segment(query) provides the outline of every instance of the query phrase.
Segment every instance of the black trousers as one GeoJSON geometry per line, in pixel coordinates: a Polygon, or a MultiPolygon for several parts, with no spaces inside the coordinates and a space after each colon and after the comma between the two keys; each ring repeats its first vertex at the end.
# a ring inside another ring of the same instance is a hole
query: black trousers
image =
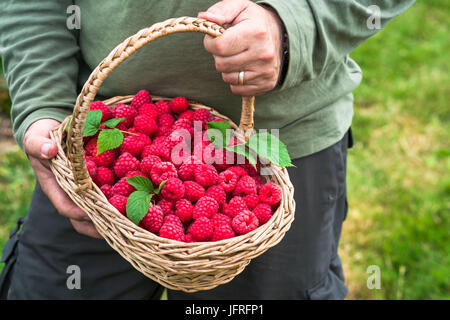
{"type": "MultiPolygon", "coordinates": [[[[169,299],[344,299],[347,293],[341,262],[338,253],[338,247],[342,224],[347,214],[346,173],[347,148],[352,144],[351,130],[341,141],[320,152],[294,161],[296,168],[289,168],[290,178],[295,188],[296,212],[291,228],[279,244],[251,262],[243,272],[230,282],[214,289],[190,294],[171,290],[167,291],[169,299]]],[[[78,234],[67,219],[58,214],[40,187],[36,185],[29,212],[21,231],[13,232],[3,251],[2,262],[6,263],[0,279],[0,294],[7,299],[159,299],[164,288],[141,274],[102,240],[94,239],[78,234]],[[79,283],[76,287],[67,284],[74,272],[73,265],[79,272],[79,283]]]]}

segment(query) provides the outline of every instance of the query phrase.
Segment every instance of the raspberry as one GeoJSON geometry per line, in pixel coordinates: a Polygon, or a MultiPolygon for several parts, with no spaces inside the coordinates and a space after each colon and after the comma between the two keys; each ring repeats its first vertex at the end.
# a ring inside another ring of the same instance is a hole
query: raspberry
{"type": "Polygon", "coordinates": [[[142,105],[146,104],[150,104],[152,101],[151,96],[148,91],[144,90],[140,90],[133,98],[131,102],[131,106],[135,108],[137,111],[142,105]]]}
{"type": "Polygon", "coordinates": [[[243,197],[243,198],[249,210],[253,210],[259,203],[259,196],[256,194],[250,194],[243,197]]]}
{"type": "Polygon", "coordinates": [[[192,123],[194,118],[194,111],[192,110],[186,110],[179,115],[178,120],[183,120],[181,119],[187,120],[192,123]]]}
{"type": "Polygon", "coordinates": [[[256,216],[258,218],[259,224],[260,225],[262,225],[266,223],[272,216],[272,210],[270,205],[263,203],[261,203],[257,205],[253,211],[253,212],[256,216]]]}
{"type": "Polygon", "coordinates": [[[155,106],[156,106],[157,109],[159,114],[161,115],[162,114],[171,113],[171,109],[169,103],[167,101],[161,100],[157,102],[155,106]]]}
{"type": "Polygon", "coordinates": [[[204,187],[193,181],[186,181],[182,184],[184,184],[185,190],[185,198],[190,201],[192,202],[196,202],[197,201],[205,195],[205,191],[204,187]]]}
{"type": "Polygon", "coordinates": [[[232,227],[237,234],[241,235],[245,234],[254,230],[258,227],[258,219],[255,214],[248,210],[244,210],[235,216],[232,221],[232,227]]]}
{"type": "Polygon", "coordinates": [[[230,167],[231,165],[235,163],[235,153],[227,150],[225,149],[220,149],[215,151],[214,160],[213,166],[214,165],[218,171],[224,171],[230,167]]]}
{"type": "Polygon", "coordinates": [[[163,224],[164,214],[162,209],[157,205],[156,206],[150,207],[147,213],[141,221],[140,220],[139,226],[153,233],[157,234],[160,230],[163,224]]]}
{"type": "Polygon", "coordinates": [[[225,203],[226,201],[226,193],[222,187],[218,185],[214,185],[210,187],[209,187],[206,192],[205,195],[214,199],[220,204],[218,205],[225,203]]]}
{"type": "Polygon", "coordinates": [[[211,218],[211,222],[212,222],[214,227],[218,227],[224,225],[232,226],[231,225],[231,218],[224,214],[218,213],[211,218]]]}
{"type": "Polygon", "coordinates": [[[165,113],[160,115],[157,120],[157,123],[159,127],[171,127],[175,121],[175,118],[170,114],[169,113],[165,113]]]}
{"type": "Polygon", "coordinates": [[[259,191],[259,197],[261,202],[266,203],[272,206],[272,205],[276,205],[281,201],[282,195],[282,191],[280,187],[274,183],[270,182],[267,182],[267,183],[263,185],[259,191]]]}
{"type": "Polygon", "coordinates": [[[156,204],[163,210],[165,217],[166,215],[175,214],[175,212],[173,208],[174,206],[174,202],[170,201],[166,199],[162,199],[156,204]]]}
{"type": "Polygon", "coordinates": [[[239,177],[247,175],[247,173],[244,168],[243,168],[239,166],[234,166],[229,168],[228,167],[227,171],[232,171],[239,179],[239,177]]]}
{"type": "Polygon", "coordinates": [[[156,185],[160,185],[164,180],[168,180],[170,178],[177,178],[178,176],[177,171],[175,167],[172,163],[168,162],[162,162],[156,164],[152,167],[150,175],[151,179],[156,185]]]}
{"type": "Polygon", "coordinates": [[[84,147],[85,155],[88,156],[92,157],[96,155],[97,151],[97,137],[95,137],[90,139],[86,142],[84,147]]]}
{"type": "Polygon", "coordinates": [[[226,171],[220,173],[218,179],[218,183],[225,191],[225,192],[229,193],[235,190],[236,184],[237,186],[238,177],[234,172],[230,170],[226,170],[226,171]]]}
{"type": "Polygon", "coordinates": [[[235,189],[233,193],[234,196],[238,195],[243,196],[257,193],[256,183],[254,179],[247,175],[239,178],[235,189]]]}
{"type": "Polygon", "coordinates": [[[128,197],[128,196],[136,190],[134,187],[127,182],[126,178],[121,178],[117,183],[113,185],[112,190],[113,194],[116,195],[120,195],[128,197]]]}
{"type": "Polygon", "coordinates": [[[218,173],[214,166],[206,164],[200,164],[202,165],[197,165],[194,170],[194,174],[196,182],[205,187],[207,187],[216,184],[218,179],[218,173]]]}
{"type": "Polygon", "coordinates": [[[146,135],[150,135],[156,131],[157,131],[158,127],[157,123],[154,119],[147,115],[139,115],[135,117],[134,121],[134,125],[137,131],[142,133],[146,135]]]}
{"type": "MultiPolygon", "coordinates": [[[[93,158],[93,159],[97,166],[102,166],[107,167],[113,164],[115,160],[116,154],[114,150],[108,150],[98,155],[94,155],[93,158]]],[[[97,151],[97,147],[95,151],[96,153],[97,151]]]]}
{"type": "Polygon", "coordinates": [[[133,135],[129,135],[125,137],[122,144],[120,148],[120,152],[123,153],[127,152],[136,157],[140,155],[142,152],[145,146],[151,144],[151,140],[150,139],[147,135],[139,133],[137,136],[133,135]]]}
{"type": "Polygon", "coordinates": [[[140,162],[128,152],[124,152],[126,153],[121,154],[118,159],[114,166],[114,171],[116,175],[116,176],[120,178],[125,176],[129,171],[136,171],[140,170],[140,162]]]}
{"type": "Polygon", "coordinates": [[[181,113],[188,109],[189,105],[189,103],[187,99],[183,97],[177,97],[173,99],[172,100],[169,104],[171,108],[172,112],[177,113],[181,113]]]}
{"type": "Polygon", "coordinates": [[[192,235],[188,233],[188,234],[185,235],[185,241],[186,243],[190,243],[195,242],[195,241],[192,236],[192,235]]]}
{"type": "Polygon", "coordinates": [[[146,115],[155,120],[158,118],[159,113],[155,105],[150,103],[148,104],[143,104],[143,105],[139,107],[138,114],[141,115],[146,115]]]}
{"type": "Polygon", "coordinates": [[[180,219],[176,215],[172,214],[164,217],[164,223],[167,223],[172,224],[182,229],[184,228],[182,223],[180,219]]]}
{"type": "Polygon", "coordinates": [[[213,164],[215,161],[215,147],[210,141],[204,140],[194,146],[193,155],[199,159],[201,159],[204,163],[209,164],[213,164]]]}
{"type": "Polygon", "coordinates": [[[98,167],[97,169],[97,173],[96,177],[94,181],[97,185],[97,186],[101,187],[104,185],[113,185],[115,181],[115,177],[113,172],[108,168],[104,167],[98,167]]]}
{"type": "Polygon", "coordinates": [[[154,133],[154,137],[167,137],[172,131],[172,127],[170,126],[162,126],[157,129],[156,133],[154,133]]]}
{"type": "Polygon", "coordinates": [[[150,155],[142,159],[140,169],[141,167],[141,171],[149,177],[150,177],[152,167],[157,163],[163,162],[162,161],[158,156],[152,155],[150,155]]]}
{"type": "Polygon", "coordinates": [[[137,111],[132,107],[128,105],[123,104],[119,104],[114,107],[112,111],[114,119],[115,118],[125,118],[124,120],[119,123],[123,123],[126,127],[130,127],[134,120],[134,119],[137,115],[137,111]]]}
{"type": "Polygon", "coordinates": [[[119,195],[115,195],[108,200],[110,204],[114,207],[122,214],[126,216],[126,205],[128,198],[125,196],[119,195]]]}
{"type": "Polygon", "coordinates": [[[90,109],[91,111],[96,110],[101,110],[102,114],[101,122],[104,122],[112,118],[112,113],[111,109],[102,102],[100,101],[95,101],[90,105],[90,109]]]}
{"type": "Polygon", "coordinates": [[[87,160],[86,162],[85,160],[86,167],[89,174],[92,180],[93,178],[93,181],[96,177],[97,173],[97,167],[96,163],[92,160],[87,160]]]}
{"type": "Polygon", "coordinates": [[[153,144],[145,146],[143,151],[142,152],[141,157],[144,158],[149,156],[150,155],[154,155],[160,157],[162,161],[168,161],[170,158],[170,150],[166,145],[162,144],[157,144],[154,140],[153,144]]]}
{"type": "Polygon", "coordinates": [[[185,191],[183,183],[180,179],[176,178],[169,178],[167,182],[164,185],[161,191],[161,194],[163,198],[171,201],[176,201],[182,198],[183,198],[185,191]]]}
{"type": "Polygon", "coordinates": [[[191,220],[194,207],[191,202],[185,199],[182,199],[177,201],[175,205],[176,209],[176,214],[180,219],[183,222],[187,222],[191,220]]]}
{"type": "Polygon", "coordinates": [[[229,217],[233,218],[238,214],[243,211],[248,210],[248,208],[245,202],[242,197],[236,196],[231,199],[228,204],[224,210],[224,213],[228,215],[229,217]]]}
{"type": "Polygon", "coordinates": [[[193,239],[197,241],[207,241],[212,237],[214,229],[212,224],[210,220],[205,217],[201,217],[196,220],[189,226],[188,233],[191,234],[193,239]]]}
{"type": "Polygon", "coordinates": [[[143,172],[139,171],[135,170],[137,171],[129,171],[125,176],[125,178],[139,176],[147,178],[146,176],[143,172]]]}
{"type": "Polygon", "coordinates": [[[218,241],[231,238],[236,236],[231,226],[227,225],[222,225],[218,227],[215,227],[213,233],[213,234],[211,238],[211,241],[218,241]]]}
{"type": "Polygon", "coordinates": [[[108,184],[103,184],[105,185],[102,185],[100,189],[107,199],[110,199],[113,195],[112,186],[108,184]]]}
{"type": "Polygon", "coordinates": [[[218,202],[214,199],[210,197],[204,196],[198,200],[195,206],[193,214],[193,219],[195,220],[201,217],[205,217],[209,219],[213,217],[218,211],[219,210],[219,206],[218,202]]]}
{"type": "Polygon", "coordinates": [[[176,120],[172,126],[172,130],[174,131],[180,129],[184,129],[189,131],[190,132],[191,127],[192,129],[192,121],[189,121],[188,119],[182,118],[184,119],[178,119],[177,122],[176,120]]]}
{"type": "Polygon", "coordinates": [[[187,158],[179,168],[178,170],[178,174],[182,180],[186,181],[195,179],[194,171],[196,166],[202,163],[201,162],[201,161],[196,159],[196,158],[192,156],[188,158],[187,158]]]}
{"type": "Polygon", "coordinates": [[[164,220],[163,224],[159,232],[159,236],[165,238],[180,241],[184,241],[185,239],[184,231],[183,226],[181,222],[177,216],[173,215],[169,215],[164,218],[164,220]]]}
{"type": "Polygon", "coordinates": [[[207,122],[209,122],[213,120],[213,116],[211,114],[209,110],[205,109],[198,109],[194,112],[194,116],[193,119],[195,123],[195,121],[199,121],[202,123],[202,127],[204,127],[205,126],[207,122]]]}

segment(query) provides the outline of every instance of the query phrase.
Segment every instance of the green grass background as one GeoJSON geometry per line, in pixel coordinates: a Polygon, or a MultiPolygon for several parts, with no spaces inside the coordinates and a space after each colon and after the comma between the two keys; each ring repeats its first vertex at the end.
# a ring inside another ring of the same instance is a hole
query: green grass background
{"type": "MultiPolygon", "coordinates": [[[[349,213],[344,225],[340,249],[349,288],[349,299],[450,299],[450,177],[449,114],[450,91],[449,83],[450,60],[449,25],[450,1],[427,0],[418,2],[405,13],[394,20],[378,34],[365,42],[350,55],[361,65],[364,75],[363,83],[355,92],[355,113],[353,127],[356,144],[348,155],[348,175],[349,213]],[[367,268],[373,264],[380,268],[381,288],[369,290],[367,286],[367,268]]],[[[4,245],[17,217],[26,215],[34,183],[34,176],[23,153],[18,150],[13,152],[0,153],[0,247],[4,245]]],[[[0,94],[0,109],[9,110],[9,101],[0,94]]]]}

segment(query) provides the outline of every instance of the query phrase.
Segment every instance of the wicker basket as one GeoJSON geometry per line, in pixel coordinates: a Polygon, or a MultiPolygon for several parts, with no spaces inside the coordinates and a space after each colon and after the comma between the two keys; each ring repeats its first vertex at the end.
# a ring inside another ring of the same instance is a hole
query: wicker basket
{"type": "MultiPolygon", "coordinates": [[[[58,154],[51,162],[51,168],[59,184],[72,200],[87,213],[98,231],[113,248],[139,271],[148,277],[168,288],[188,292],[210,289],[230,281],[248,265],[250,261],[278,243],[289,229],[294,218],[295,204],[293,197],[294,191],[286,169],[272,166],[273,174],[269,179],[282,187],[282,200],[278,209],[267,223],[247,234],[215,242],[184,243],[159,237],[137,226],[114,208],[96,185],[92,182],[85,165],[82,134],[88,110],[95,97],[99,87],[114,68],[123,62],[137,50],[155,39],[169,34],[181,32],[199,32],[217,37],[225,30],[216,24],[201,19],[182,17],[162,22],[142,30],[119,45],[107,56],[93,72],[85,84],[76,102],[72,116],[68,117],[60,126],[51,132],[51,138],[58,144],[58,154]],[[65,129],[71,118],[68,133],[65,129]]],[[[253,129],[253,107],[254,97],[244,99],[240,129],[253,129]]],[[[134,96],[123,96],[106,100],[105,104],[111,107],[120,103],[130,103],[134,96]]],[[[190,103],[191,109],[206,108],[211,110],[214,116],[227,120],[234,129],[238,128],[230,119],[201,104],[190,103]]],[[[154,96],[154,100],[169,99],[154,96]]]]}

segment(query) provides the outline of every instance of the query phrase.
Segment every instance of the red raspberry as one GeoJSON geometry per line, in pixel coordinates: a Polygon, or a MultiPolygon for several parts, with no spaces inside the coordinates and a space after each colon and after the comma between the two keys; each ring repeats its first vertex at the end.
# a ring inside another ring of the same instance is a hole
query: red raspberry
{"type": "Polygon", "coordinates": [[[103,184],[105,185],[102,185],[100,189],[107,199],[109,199],[114,196],[113,195],[112,186],[108,184],[103,184]]]}
{"type": "Polygon", "coordinates": [[[154,133],[154,137],[167,137],[172,131],[172,127],[170,126],[162,126],[157,129],[158,130],[154,133]]]}
{"type": "Polygon", "coordinates": [[[145,104],[140,107],[139,106],[138,114],[141,115],[146,115],[155,120],[158,118],[159,114],[159,113],[155,105],[153,104],[145,104]]]}
{"type": "Polygon", "coordinates": [[[194,144],[193,155],[198,158],[202,160],[205,164],[213,164],[215,161],[215,146],[209,141],[204,140],[199,143],[195,145],[194,144]]]}
{"type": "Polygon", "coordinates": [[[115,181],[115,177],[113,172],[108,168],[104,167],[98,167],[97,169],[97,173],[96,177],[94,181],[97,185],[97,186],[101,187],[104,185],[113,185],[115,181]]]}
{"type": "Polygon", "coordinates": [[[172,100],[169,105],[170,105],[172,112],[177,113],[181,113],[187,110],[189,106],[189,103],[187,99],[183,97],[177,97],[173,99],[172,100]]]}
{"type": "Polygon", "coordinates": [[[114,166],[114,171],[116,175],[116,176],[120,178],[125,176],[129,171],[139,171],[140,169],[140,162],[128,152],[124,152],[126,153],[121,154],[118,159],[114,166]]]}
{"type": "Polygon", "coordinates": [[[188,233],[188,234],[185,235],[185,241],[186,243],[190,243],[195,242],[195,241],[192,236],[192,235],[188,233]]]}
{"type": "Polygon", "coordinates": [[[231,171],[236,174],[237,177],[239,178],[239,177],[247,175],[247,173],[244,168],[243,168],[239,166],[234,166],[229,168],[228,167],[227,171],[231,171]]]}
{"type": "Polygon", "coordinates": [[[235,189],[233,193],[233,195],[246,196],[244,195],[256,194],[257,192],[256,184],[255,180],[251,177],[247,175],[239,178],[235,189]]]}
{"type": "Polygon", "coordinates": [[[90,105],[90,109],[91,111],[96,110],[101,110],[102,114],[101,122],[104,122],[112,118],[112,112],[110,108],[102,102],[100,101],[95,101],[90,105]]]}
{"type": "Polygon", "coordinates": [[[201,162],[201,161],[196,158],[192,156],[188,158],[187,158],[179,168],[178,170],[178,174],[182,180],[186,181],[195,179],[194,171],[196,166],[202,163],[201,162]]]}
{"type": "Polygon", "coordinates": [[[166,199],[161,199],[157,204],[163,210],[165,217],[166,215],[175,214],[174,207],[174,202],[170,201],[166,199]]]}
{"type": "Polygon", "coordinates": [[[171,127],[175,121],[175,119],[171,114],[167,113],[160,115],[157,120],[158,127],[171,127]]]}
{"type": "Polygon", "coordinates": [[[266,203],[272,206],[273,205],[277,205],[281,200],[282,196],[282,192],[281,187],[272,182],[267,182],[267,183],[263,185],[259,191],[259,197],[261,202],[266,203]]]}
{"type": "Polygon", "coordinates": [[[161,100],[156,103],[156,107],[160,115],[162,114],[171,113],[171,109],[169,103],[167,101],[161,100]]]}
{"type": "Polygon", "coordinates": [[[233,218],[238,214],[243,211],[248,210],[248,208],[245,202],[242,197],[236,196],[231,199],[228,204],[224,210],[224,213],[228,215],[229,217],[233,218]]]}
{"type": "Polygon", "coordinates": [[[153,101],[152,100],[150,93],[146,90],[140,90],[133,98],[131,102],[131,106],[138,110],[139,108],[140,107],[145,104],[149,104],[153,101]]]}
{"type": "Polygon", "coordinates": [[[198,109],[194,112],[194,116],[193,119],[195,123],[195,121],[199,121],[202,123],[202,127],[204,127],[205,126],[207,122],[211,122],[213,119],[213,117],[209,110],[205,109],[198,109]]]}
{"type": "Polygon", "coordinates": [[[97,173],[97,167],[96,163],[92,160],[87,160],[86,162],[85,160],[86,168],[92,180],[93,178],[93,181],[96,177],[97,173]]]}
{"type": "Polygon", "coordinates": [[[128,196],[136,190],[134,187],[127,182],[126,178],[123,178],[113,185],[112,190],[113,194],[116,195],[120,195],[128,197],[128,196]]]}
{"type": "Polygon", "coordinates": [[[253,212],[256,216],[258,218],[259,224],[260,225],[262,225],[266,223],[272,216],[272,210],[270,205],[263,203],[261,203],[257,205],[253,211],[253,212]]]}
{"type": "Polygon", "coordinates": [[[182,184],[184,184],[185,190],[185,198],[190,201],[192,202],[196,202],[197,201],[205,195],[205,191],[204,187],[193,181],[186,181],[182,184]]]}
{"type": "Polygon", "coordinates": [[[182,198],[183,198],[185,191],[183,183],[180,179],[176,178],[169,178],[167,182],[164,185],[161,191],[161,194],[164,199],[166,199],[170,201],[176,201],[182,198]]]}
{"type": "Polygon", "coordinates": [[[243,197],[243,198],[249,210],[253,210],[259,203],[259,196],[256,194],[250,194],[243,197]]]}
{"type": "MultiPolygon", "coordinates": [[[[93,137],[86,142],[84,148],[85,156],[89,156],[92,157],[96,155],[97,151],[97,137],[93,137]]],[[[93,160],[92,158],[91,160],[93,160]]]]}
{"type": "Polygon", "coordinates": [[[137,131],[142,133],[146,135],[150,135],[156,131],[157,131],[158,127],[156,121],[149,116],[145,115],[139,115],[135,117],[134,121],[134,125],[137,131]]]}
{"type": "Polygon", "coordinates": [[[195,220],[201,217],[205,217],[209,219],[213,217],[218,211],[219,210],[219,206],[218,202],[214,199],[210,197],[204,196],[198,200],[195,206],[193,214],[193,219],[195,220]]]}
{"type": "Polygon", "coordinates": [[[147,135],[140,133],[137,136],[133,135],[129,135],[125,137],[122,144],[120,148],[120,153],[124,153],[127,152],[136,157],[140,155],[142,152],[145,146],[151,144],[151,140],[147,135]]]}
{"type": "Polygon", "coordinates": [[[241,235],[246,234],[254,230],[258,227],[258,219],[255,214],[248,210],[244,210],[235,216],[232,221],[232,227],[237,234],[241,235]]]}
{"type": "Polygon", "coordinates": [[[193,239],[197,241],[207,241],[212,237],[214,229],[212,224],[210,220],[205,217],[201,217],[196,220],[189,226],[188,233],[191,234],[193,239]]]}
{"type": "Polygon", "coordinates": [[[214,157],[214,165],[218,171],[224,171],[229,168],[229,167],[235,163],[235,153],[227,150],[225,149],[216,149],[214,157]]]}
{"type": "Polygon", "coordinates": [[[179,218],[173,215],[169,215],[164,218],[164,220],[163,224],[159,232],[159,236],[165,238],[180,241],[184,241],[185,237],[183,227],[179,218]],[[177,220],[173,219],[172,217],[174,217],[179,220],[177,220]]]}
{"type": "Polygon", "coordinates": [[[196,182],[205,187],[207,187],[216,184],[218,180],[218,173],[214,166],[206,164],[200,164],[202,165],[197,165],[194,170],[194,174],[196,182]]]}
{"type": "Polygon", "coordinates": [[[164,144],[157,144],[154,140],[153,144],[145,146],[143,151],[142,152],[141,157],[144,158],[153,155],[160,157],[162,161],[168,161],[170,158],[170,149],[164,144]]]}
{"type": "Polygon", "coordinates": [[[150,175],[151,179],[155,184],[159,186],[164,180],[168,180],[170,178],[177,178],[178,176],[177,171],[175,167],[172,163],[168,162],[162,162],[156,164],[152,167],[150,175]]]}
{"type": "Polygon", "coordinates": [[[140,169],[141,167],[141,171],[149,177],[150,177],[152,167],[157,163],[161,163],[162,161],[158,156],[152,155],[150,155],[142,159],[140,169]]]}
{"type": "MultiPolygon", "coordinates": [[[[115,150],[108,150],[98,155],[94,155],[93,158],[94,162],[98,165],[96,166],[102,166],[107,167],[113,164],[115,160],[116,156],[115,150]]],[[[94,151],[97,152],[97,149],[94,151]]]]}
{"type": "Polygon", "coordinates": [[[126,216],[126,206],[128,198],[126,196],[118,195],[114,195],[108,200],[111,204],[114,207],[122,214],[126,216]]]}
{"type": "Polygon", "coordinates": [[[139,171],[129,171],[125,176],[125,178],[139,176],[147,178],[145,174],[143,172],[139,171]]]}
{"type": "Polygon", "coordinates": [[[172,214],[164,217],[164,223],[167,223],[175,225],[183,229],[184,228],[182,223],[178,216],[172,214]]]}
{"type": "Polygon", "coordinates": [[[227,171],[222,172],[219,174],[218,183],[227,193],[230,193],[235,190],[237,184],[238,178],[238,177],[234,172],[230,170],[225,170],[227,171]]]}
{"type": "Polygon", "coordinates": [[[180,129],[184,129],[190,132],[192,131],[190,131],[192,128],[192,122],[185,118],[181,119],[176,120],[172,126],[172,130],[174,131],[180,129]]]}
{"type": "Polygon", "coordinates": [[[213,234],[211,238],[211,241],[218,241],[231,238],[236,236],[236,235],[231,226],[227,225],[222,225],[218,227],[215,227],[213,233],[213,234]]]}
{"type": "Polygon", "coordinates": [[[148,212],[147,213],[141,221],[140,220],[139,226],[153,233],[157,234],[160,230],[163,224],[164,214],[162,209],[157,205],[154,206],[149,208],[148,212]]]}
{"type": "Polygon", "coordinates": [[[231,225],[231,223],[232,219],[226,215],[221,213],[217,213],[211,218],[211,222],[212,222],[214,227],[218,227],[224,225],[232,226],[231,225]]]}
{"type": "Polygon", "coordinates": [[[187,120],[192,123],[194,118],[194,111],[192,110],[186,110],[179,115],[178,120],[183,120],[181,119],[187,120]]]}
{"type": "Polygon", "coordinates": [[[214,185],[210,187],[209,187],[206,192],[205,195],[214,199],[220,204],[218,205],[225,203],[226,201],[226,193],[222,187],[218,185],[214,185]]]}
{"type": "Polygon", "coordinates": [[[176,209],[176,214],[180,219],[182,222],[186,222],[191,221],[194,208],[194,207],[191,202],[185,199],[182,199],[177,201],[175,205],[176,209]]]}
{"type": "Polygon", "coordinates": [[[126,127],[130,127],[133,123],[134,119],[137,115],[137,111],[132,107],[128,105],[123,104],[119,104],[114,107],[112,111],[114,119],[115,118],[126,118],[120,123],[123,123],[126,127]]]}

